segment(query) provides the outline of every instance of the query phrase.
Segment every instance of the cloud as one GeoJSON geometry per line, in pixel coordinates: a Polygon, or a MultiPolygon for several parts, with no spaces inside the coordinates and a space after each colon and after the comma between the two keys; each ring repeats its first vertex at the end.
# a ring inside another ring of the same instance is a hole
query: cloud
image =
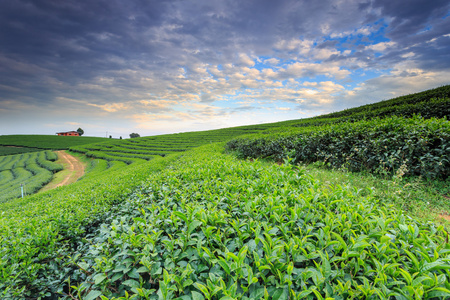
{"type": "Polygon", "coordinates": [[[376,52],[384,52],[387,48],[395,46],[397,44],[394,42],[380,42],[380,43],[369,45],[365,47],[365,50],[372,50],[376,52]]]}
{"type": "Polygon", "coordinates": [[[264,61],[266,64],[275,65],[276,65],[280,63],[280,60],[276,58],[269,58],[271,59],[267,59],[264,61]]]}
{"type": "Polygon", "coordinates": [[[81,123],[77,122],[67,122],[65,123],[72,126],[76,126],[83,125],[81,123]]]}
{"type": "Polygon", "coordinates": [[[422,91],[432,87],[437,87],[449,84],[448,79],[450,75],[450,71],[428,71],[417,68],[417,66],[411,66],[410,63],[402,63],[395,65],[392,71],[388,74],[373,78],[361,83],[353,89],[344,91],[335,99],[337,100],[333,106],[335,110],[338,110],[389,99],[422,91]]]}
{"type": "Polygon", "coordinates": [[[244,121],[243,112],[254,113],[258,104],[261,108],[256,116],[266,119],[261,112],[274,107],[287,108],[296,105],[320,113],[331,105],[358,104],[358,94],[370,99],[387,94],[389,88],[400,91],[395,85],[413,88],[405,82],[423,77],[416,87],[430,88],[441,82],[435,74],[445,74],[450,68],[450,22],[448,1],[439,0],[433,1],[415,0],[407,4],[384,0],[358,1],[245,1],[131,1],[37,1],[16,0],[1,2],[0,7],[0,106],[3,115],[14,115],[16,119],[42,109],[42,115],[35,114],[35,123],[49,122],[43,117],[45,110],[50,115],[98,117],[98,122],[113,124],[120,120],[126,128],[147,122],[157,122],[175,131],[172,121],[187,131],[189,125],[180,125],[184,120],[197,129],[200,123],[215,127],[214,118],[222,125],[237,123],[232,118],[237,116],[244,121]],[[375,86],[380,89],[371,96],[366,92],[375,86]],[[240,102],[253,103],[244,107],[240,102]]]}
{"type": "Polygon", "coordinates": [[[323,64],[315,63],[305,63],[297,62],[287,66],[285,69],[279,72],[281,78],[295,78],[310,77],[314,78],[315,76],[322,75],[329,77],[334,77],[340,79],[346,78],[350,73],[350,71],[344,69],[337,65],[329,64],[321,63],[323,64]]]}
{"type": "Polygon", "coordinates": [[[254,60],[247,55],[243,53],[242,52],[239,56],[239,62],[246,66],[247,66],[251,67],[255,65],[255,64],[254,60]]]}

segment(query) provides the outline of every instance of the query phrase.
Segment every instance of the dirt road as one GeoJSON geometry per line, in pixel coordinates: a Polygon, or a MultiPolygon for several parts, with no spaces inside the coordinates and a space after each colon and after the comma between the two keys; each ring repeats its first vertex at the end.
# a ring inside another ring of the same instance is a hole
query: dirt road
{"type": "Polygon", "coordinates": [[[59,159],[64,160],[67,164],[67,169],[69,170],[69,174],[63,179],[64,180],[55,186],[56,187],[57,187],[69,184],[76,181],[82,176],[84,175],[84,170],[85,168],[83,163],[77,158],[69,154],[64,151],[55,151],[58,155],[59,159]]]}
{"type": "Polygon", "coordinates": [[[63,165],[64,168],[65,169],[55,174],[53,180],[47,185],[39,191],[45,191],[53,189],[61,186],[70,184],[77,181],[80,177],[84,175],[85,167],[82,161],[78,159],[78,158],[67,153],[63,150],[59,151],[55,151],[58,155],[58,159],[56,162],[63,165]]]}

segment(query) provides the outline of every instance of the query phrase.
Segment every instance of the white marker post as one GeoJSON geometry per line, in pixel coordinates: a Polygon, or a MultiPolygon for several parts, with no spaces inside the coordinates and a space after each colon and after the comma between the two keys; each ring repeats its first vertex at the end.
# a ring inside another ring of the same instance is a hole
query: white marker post
{"type": "Polygon", "coordinates": [[[22,199],[24,197],[23,186],[23,184],[21,184],[21,193],[22,199]]]}

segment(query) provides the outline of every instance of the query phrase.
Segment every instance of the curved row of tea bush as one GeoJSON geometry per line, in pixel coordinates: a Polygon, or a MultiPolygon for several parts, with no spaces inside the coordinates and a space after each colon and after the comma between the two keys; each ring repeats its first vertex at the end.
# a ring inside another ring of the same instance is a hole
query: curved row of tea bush
{"type": "Polygon", "coordinates": [[[14,179],[14,177],[11,171],[12,170],[6,169],[8,170],[4,170],[0,171],[0,186],[14,179]]]}
{"type": "Polygon", "coordinates": [[[0,163],[0,170],[11,170],[14,166],[20,159],[22,155],[23,154],[20,154],[16,155],[11,155],[4,157],[0,163]]]}
{"type": "Polygon", "coordinates": [[[228,155],[221,154],[222,145],[214,145],[189,151],[162,172],[149,173],[145,183],[132,193],[102,223],[99,230],[88,234],[71,257],[71,264],[77,268],[70,276],[70,288],[62,291],[61,297],[80,297],[84,299],[193,299],[437,299],[450,296],[450,248],[446,240],[447,234],[443,228],[417,222],[398,211],[375,202],[372,198],[361,197],[356,190],[342,186],[335,186],[326,191],[315,180],[289,165],[277,166],[258,162],[240,161],[228,155]]]}
{"type": "MultiPolygon", "coordinates": [[[[145,159],[138,155],[135,155],[127,156],[121,153],[108,152],[104,151],[89,151],[84,153],[87,157],[105,159],[103,160],[110,161],[121,161],[127,164],[131,164],[136,162],[141,163],[147,160],[147,156],[143,156],[145,157],[145,159]]],[[[73,151],[76,152],[78,151],[73,151]]]]}
{"type": "Polygon", "coordinates": [[[57,157],[56,153],[47,150],[47,151],[40,152],[36,161],[39,165],[53,173],[59,172],[59,171],[63,170],[63,166],[55,162],[56,159],[57,161],[57,157]]]}
{"type": "Polygon", "coordinates": [[[182,152],[204,144],[220,141],[225,141],[244,133],[253,132],[257,132],[254,130],[223,129],[219,130],[213,130],[201,132],[192,132],[163,135],[122,140],[117,140],[106,143],[83,145],[69,148],[72,151],[85,154],[89,157],[104,159],[110,161],[123,161],[129,164],[134,163],[134,158],[150,160],[157,155],[164,157],[166,155],[177,152],[182,152]]]}
{"type": "Polygon", "coordinates": [[[57,172],[63,169],[63,167],[53,161],[47,160],[48,158],[55,160],[55,154],[49,151],[42,151],[8,156],[0,161],[0,202],[2,202],[22,196],[22,192],[25,195],[33,194],[39,190],[53,178],[53,173],[57,172]]]}
{"type": "Polygon", "coordinates": [[[133,190],[143,183],[149,173],[162,171],[177,156],[169,156],[165,158],[156,158],[150,162],[128,166],[121,164],[122,168],[102,173],[97,176],[49,191],[44,192],[21,199],[15,199],[0,204],[0,282],[0,299],[37,299],[62,294],[67,287],[64,282],[73,272],[74,267],[70,263],[70,259],[83,244],[85,235],[94,231],[98,224],[108,216],[118,213],[116,206],[127,198],[133,190]]]}
{"type": "Polygon", "coordinates": [[[20,155],[13,165],[12,168],[16,168],[20,167],[24,168],[26,165],[27,160],[28,162],[29,163],[35,163],[35,157],[37,156],[33,156],[33,159],[29,160],[31,158],[31,154],[29,153],[25,153],[21,155],[20,155]]]}
{"type": "Polygon", "coordinates": [[[32,194],[36,192],[40,189],[52,179],[52,173],[46,169],[42,168],[37,164],[28,164],[26,169],[21,167],[15,168],[12,171],[14,178],[0,186],[2,189],[0,196],[0,203],[11,199],[16,198],[21,196],[23,191],[24,195],[32,194]]]}
{"type": "Polygon", "coordinates": [[[236,151],[241,156],[247,158],[263,158],[270,157],[280,160],[290,156],[294,163],[307,163],[319,161],[336,168],[344,167],[352,171],[366,170],[372,172],[385,172],[389,173],[398,172],[402,175],[419,175],[431,178],[447,178],[450,174],[450,123],[445,119],[424,119],[418,116],[408,119],[393,117],[353,123],[340,123],[336,125],[317,127],[315,131],[294,134],[281,137],[277,135],[257,136],[236,139],[227,143],[227,150],[236,151]]]}

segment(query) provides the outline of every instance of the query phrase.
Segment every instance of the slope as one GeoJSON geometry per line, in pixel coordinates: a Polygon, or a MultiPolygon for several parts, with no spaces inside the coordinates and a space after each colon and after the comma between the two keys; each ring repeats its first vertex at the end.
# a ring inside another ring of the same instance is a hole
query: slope
{"type": "MultiPolygon", "coordinates": [[[[376,299],[437,299],[450,296],[450,253],[446,228],[418,220],[374,197],[370,191],[362,191],[343,185],[326,186],[291,164],[278,165],[256,160],[242,160],[224,152],[225,142],[246,133],[256,133],[275,136],[322,131],[321,124],[345,123],[349,119],[317,118],[209,131],[133,139],[71,148],[92,156],[101,156],[83,180],[59,189],[1,204],[0,233],[0,297],[6,299],[38,298],[127,299],[319,299],[330,297],[337,299],[361,298],[376,299]]],[[[448,126],[445,119],[430,119],[437,129],[448,126]]],[[[417,125],[412,118],[411,126],[417,125]]]]}

